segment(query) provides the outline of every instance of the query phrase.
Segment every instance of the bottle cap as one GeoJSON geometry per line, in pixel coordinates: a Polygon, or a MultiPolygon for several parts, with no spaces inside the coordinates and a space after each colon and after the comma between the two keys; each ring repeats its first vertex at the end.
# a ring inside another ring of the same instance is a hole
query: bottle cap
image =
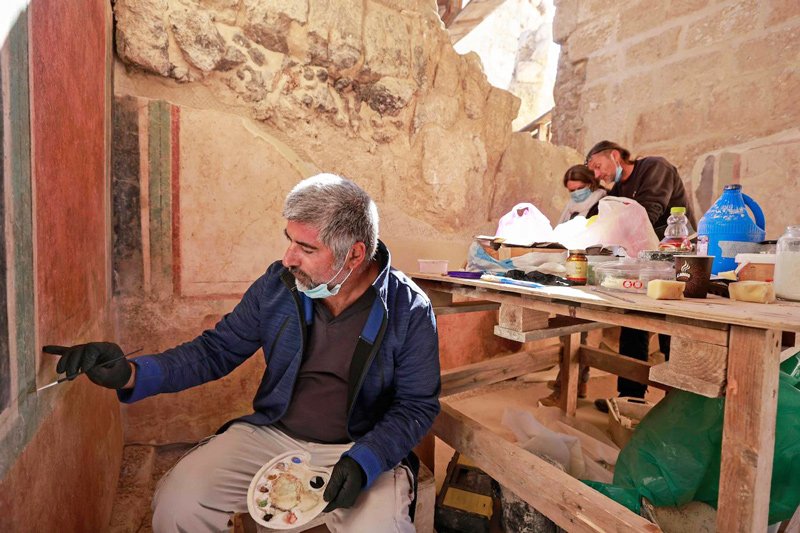
{"type": "Polygon", "coordinates": [[[569,249],[569,254],[586,254],[586,250],[584,249],[571,249],[570,251],[569,249]]]}
{"type": "Polygon", "coordinates": [[[671,214],[675,214],[680,213],[685,214],[686,210],[686,208],[684,207],[673,207],[669,210],[671,214]]]}

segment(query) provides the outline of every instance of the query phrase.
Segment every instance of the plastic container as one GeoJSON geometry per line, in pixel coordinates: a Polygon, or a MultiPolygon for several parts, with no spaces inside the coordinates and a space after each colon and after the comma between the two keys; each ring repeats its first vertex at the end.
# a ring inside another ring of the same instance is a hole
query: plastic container
{"type": "Polygon", "coordinates": [[[778,239],[777,248],[774,282],[775,293],[777,297],[783,299],[800,301],[800,225],[788,226],[783,235],[778,239]]]}
{"type": "Polygon", "coordinates": [[[742,193],[740,184],[725,185],[723,193],[699,221],[698,232],[697,254],[714,256],[714,261],[712,267],[712,274],[736,269],[735,254],[727,256],[722,252],[728,242],[752,242],[757,243],[765,239],[765,221],[763,213],[758,204],[752,198],[742,193]],[[753,219],[747,212],[748,207],[752,213],[753,219]]]}
{"type": "Polygon", "coordinates": [[[620,257],[609,255],[587,255],[587,259],[588,263],[587,268],[587,285],[595,285],[595,268],[599,265],[607,263],[619,261],[620,257]]]}
{"type": "Polygon", "coordinates": [[[737,264],[736,273],[737,280],[742,281],[759,281],[772,282],[774,278],[774,272],[776,260],[776,254],[737,254],[735,260],[737,264]]]}
{"type": "Polygon", "coordinates": [[[421,273],[444,274],[446,275],[448,272],[448,260],[438,260],[422,259],[418,259],[419,271],[421,273]]]}
{"type": "Polygon", "coordinates": [[[689,239],[689,230],[685,207],[672,207],[667,222],[667,227],[664,234],[664,238],[659,242],[659,250],[677,252],[692,252],[693,246],[689,239]]]}
{"type": "Polygon", "coordinates": [[[643,261],[631,259],[624,259],[619,261],[597,265],[594,270],[595,284],[608,289],[646,294],[648,282],[655,279],[675,280],[675,270],[671,263],[662,261],[643,261]]]}

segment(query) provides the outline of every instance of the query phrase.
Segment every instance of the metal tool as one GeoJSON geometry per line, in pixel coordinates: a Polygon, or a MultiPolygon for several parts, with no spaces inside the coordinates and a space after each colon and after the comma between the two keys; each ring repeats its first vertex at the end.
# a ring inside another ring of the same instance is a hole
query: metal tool
{"type": "MultiPolygon", "coordinates": [[[[143,350],[143,348],[139,348],[106,362],[100,363],[100,365],[106,365],[118,361],[143,350]]],[[[45,389],[52,387],[70,379],[66,376],[55,381],[36,389],[37,393],[45,389]]],[[[87,370],[81,370],[74,375],[73,378],[85,373],[87,370]]]]}

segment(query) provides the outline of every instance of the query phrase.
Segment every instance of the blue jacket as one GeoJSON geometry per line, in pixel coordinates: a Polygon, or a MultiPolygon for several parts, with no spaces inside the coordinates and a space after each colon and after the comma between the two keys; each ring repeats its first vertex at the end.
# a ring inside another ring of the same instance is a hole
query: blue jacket
{"type": "MultiPolygon", "coordinates": [[[[360,464],[367,476],[367,488],[381,474],[399,463],[429,430],[439,410],[440,375],[436,324],[430,300],[406,275],[390,267],[390,254],[384,244],[379,241],[378,254],[381,270],[371,288],[377,295],[351,362],[348,401],[348,430],[354,445],[346,453],[360,464]]],[[[294,278],[279,262],[275,262],[247,291],[232,312],[224,316],[216,326],[193,340],[161,353],[132,359],[137,367],[135,388],[119,392],[120,401],[128,403],[161,393],[180,391],[224,376],[262,348],[267,367],[253,401],[254,413],[229,422],[222,430],[237,420],[257,425],[269,425],[281,419],[288,407],[303,356],[313,313],[312,301],[296,290],[294,278]]]]}

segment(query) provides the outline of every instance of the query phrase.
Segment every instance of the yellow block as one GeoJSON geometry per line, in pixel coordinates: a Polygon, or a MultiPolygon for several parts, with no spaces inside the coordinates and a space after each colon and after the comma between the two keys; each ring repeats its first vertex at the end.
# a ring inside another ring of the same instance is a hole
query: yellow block
{"type": "Polygon", "coordinates": [[[492,514],[492,499],[491,497],[452,487],[448,489],[442,502],[443,505],[465,511],[470,513],[482,515],[491,518],[492,514]]]}

